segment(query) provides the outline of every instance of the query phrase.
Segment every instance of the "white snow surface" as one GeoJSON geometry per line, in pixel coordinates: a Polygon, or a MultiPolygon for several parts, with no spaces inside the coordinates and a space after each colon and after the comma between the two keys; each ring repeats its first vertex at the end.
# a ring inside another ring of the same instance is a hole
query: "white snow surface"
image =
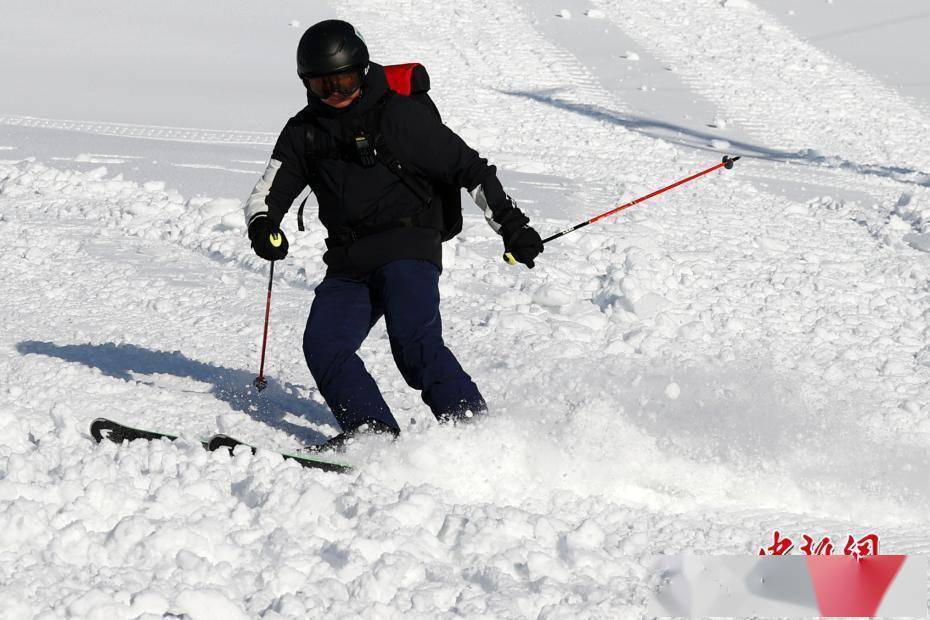
{"type": "Polygon", "coordinates": [[[311,10],[283,1],[270,14],[251,1],[210,24],[205,5],[149,2],[135,15],[115,0],[98,0],[82,17],[72,39],[37,50],[25,30],[61,34],[49,2],[22,4],[4,22],[0,62],[19,58],[56,76],[62,54],[86,54],[88,73],[106,81],[142,56],[153,70],[126,74],[119,101],[79,88],[74,105],[44,96],[47,78],[8,76],[0,100],[0,308],[0,617],[151,618],[453,617],[520,618],[641,617],[656,580],[645,560],[656,553],[756,553],[776,529],[798,535],[878,532],[884,553],[927,553],[930,500],[930,128],[926,108],[893,84],[791,30],[789,20],[745,0],[452,1],[423,3],[350,0],[311,10]],[[323,230],[312,223],[303,234],[286,218],[292,252],[276,271],[265,393],[254,391],[268,268],[247,246],[240,205],[265,164],[278,127],[303,103],[288,58],[262,58],[262,45],[291,50],[305,25],[332,14],[354,22],[383,63],[418,60],[431,70],[435,98],[449,124],[501,169],[505,184],[542,233],[550,233],[718,162],[722,151],[745,155],[733,171],[721,171],[548,245],[533,271],[503,264],[500,241],[466,203],[465,231],[446,246],[441,288],[446,339],[491,404],[491,417],[469,427],[440,427],[394,367],[383,326],[376,327],[360,352],[404,429],[399,441],[359,441],[344,458],[358,466],[349,476],[306,470],[269,450],[293,450],[338,432],[303,362],[300,336],[322,269],[323,230]],[[92,443],[87,426],[97,416],[183,435],[177,442],[92,443]],[[196,440],[221,431],[270,449],[256,454],[206,453],[196,440]],[[121,56],[119,25],[159,15],[145,49],[121,56]],[[223,67],[188,92],[178,81],[203,69],[178,59],[209,50],[223,67]],[[110,43],[94,53],[76,50],[79,33],[110,43]],[[187,40],[161,55],[144,51],[187,40]],[[152,98],[157,91],[190,96],[152,98]]]}

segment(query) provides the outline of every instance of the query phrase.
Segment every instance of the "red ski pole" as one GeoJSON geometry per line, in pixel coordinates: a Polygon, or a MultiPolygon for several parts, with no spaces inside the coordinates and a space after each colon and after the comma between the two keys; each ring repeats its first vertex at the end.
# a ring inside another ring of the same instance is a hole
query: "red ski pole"
{"type": "Polygon", "coordinates": [[[271,261],[267,295],[265,318],[261,354],[260,369],[259,374],[253,382],[254,385],[259,392],[267,387],[267,381],[264,376],[264,368],[265,358],[270,312],[274,271],[274,261],[271,261]]]}
{"type": "MultiPolygon", "coordinates": [[[[740,156],[732,158],[724,156],[721,163],[664,187],[646,195],[619,206],[569,228],[563,230],[542,240],[544,244],[588,225],[615,214],[637,204],[708,174],[721,168],[732,169],[735,161],[740,160],[740,156]]],[[[504,260],[512,265],[518,263],[509,252],[504,254],[504,260]]]]}

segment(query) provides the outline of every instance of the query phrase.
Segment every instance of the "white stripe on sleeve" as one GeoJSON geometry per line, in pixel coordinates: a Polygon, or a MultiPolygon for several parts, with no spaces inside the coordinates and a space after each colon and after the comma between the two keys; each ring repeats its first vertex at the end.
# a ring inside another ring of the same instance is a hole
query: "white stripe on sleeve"
{"type": "Polygon", "coordinates": [[[500,225],[493,218],[493,212],[487,201],[483,187],[480,183],[478,186],[469,192],[469,193],[476,204],[482,211],[489,225],[495,233],[500,234],[500,225]]]}
{"type": "Polygon", "coordinates": [[[267,215],[268,211],[268,207],[265,201],[268,195],[277,172],[282,167],[282,162],[271,158],[264,173],[255,186],[245,205],[244,210],[246,225],[250,224],[253,219],[258,215],[267,215]]]}

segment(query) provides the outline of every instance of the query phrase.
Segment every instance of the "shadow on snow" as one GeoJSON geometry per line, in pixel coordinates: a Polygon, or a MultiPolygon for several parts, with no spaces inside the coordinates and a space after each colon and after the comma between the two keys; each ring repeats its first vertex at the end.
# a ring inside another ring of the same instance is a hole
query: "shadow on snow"
{"type": "Polygon", "coordinates": [[[599,120],[622,126],[633,131],[682,146],[712,152],[793,164],[811,165],[888,178],[903,183],[930,187],[930,174],[902,167],[859,164],[834,156],[825,156],[813,149],[790,151],[769,148],[729,138],[712,133],[653,119],[621,113],[595,105],[570,102],[558,97],[558,88],[538,91],[499,91],[504,94],[531,100],[599,120]],[[711,145],[711,140],[724,140],[731,145],[725,152],[711,145]]]}
{"type": "MultiPolygon", "coordinates": [[[[328,409],[310,400],[295,395],[296,386],[289,383],[282,385],[273,379],[268,378],[268,387],[259,395],[252,385],[254,375],[249,371],[232,369],[190,359],[178,351],[169,352],[153,350],[130,344],[90,344],[60,345],[48,342],[30,340],[17,343],[16,348],[19,353],[45,355],[99,369],[105,375],[127,381],[138,381],[132,373],[147,375],[162,374],[185,378],[212,385],[208,393],[225,402],[234,410],[242,412],[263,423],[296,436],[307,443],[322,443],[327,437],[311,429],[289,422],[284,418],[288,413],[299,412],[311,422],[332,425],[334,421],[328,409]]],[[[120,420],[130,426],[133,420],[120,420]]],[[[150,386],[154,382],[139,381],[150,386]]]]}

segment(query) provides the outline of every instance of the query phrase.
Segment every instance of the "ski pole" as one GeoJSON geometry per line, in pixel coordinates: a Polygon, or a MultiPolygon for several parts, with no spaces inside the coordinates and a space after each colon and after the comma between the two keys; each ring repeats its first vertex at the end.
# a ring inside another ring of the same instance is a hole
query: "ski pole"
{"type": "MultiPolygon", "coordinates": [[[[721,168],[732,169],[735,162],[741,158],[740,156],[734,157],[724,156],[721,163],[664,187],[646,195],[619,206],[576,225],[558,232],[542,240],[544,244],[598,221],[665,192],[687,183],[721,168]]],[[[504,261],[514,266],[517,262],[511,253],[507,252],[504,256],[504,261]]]]}
{"type": "Polygon", "coordinates": [[[274,271],[274,261],[271,261],[270,268],[270,272],[268,286],[263,336],[261,354],[260,369],[259,374],[253,382],[254,385],[259,392],[267,387],[267,381],[264,376],[264,368],[266,349],[270,312],[274,271]]]}

